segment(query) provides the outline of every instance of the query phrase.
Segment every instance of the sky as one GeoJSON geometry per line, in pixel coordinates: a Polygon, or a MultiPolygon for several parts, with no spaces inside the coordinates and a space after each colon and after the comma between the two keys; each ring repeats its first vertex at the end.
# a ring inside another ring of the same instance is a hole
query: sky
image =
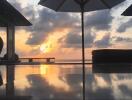
{"type": "MultiPolygon", "coordinates": [[[[81,37],[80,14],[78,13],[72,13],[56,12],[40,5],[38,5],[39,0],[8,0],[11,4],[25,16],[33,25],[28,27],[16,27],[16,31],[15,35],[16,39],[16,53],[21,57],[54,57],[58,59],[81,59],[81,37]]],[[[126,9],[132,4],[132,0],[126,0],[126,1],[120,4],[109,10],[105,10],[90,12],[85,13],[85,50],[86,59],[90,59],[92,50],[105,48],[124,49],[131,49],[132,47],[132,34],[131,36],[132,27],[131,29],[132,23],[132,17],[127,17],[121,16],[122,12],[126,9]]],[[[0,35],[4,40],[5,43],[2,55],[5,54],[6,50],[6,34],[5,28],[0,28],[0,35]]]]}

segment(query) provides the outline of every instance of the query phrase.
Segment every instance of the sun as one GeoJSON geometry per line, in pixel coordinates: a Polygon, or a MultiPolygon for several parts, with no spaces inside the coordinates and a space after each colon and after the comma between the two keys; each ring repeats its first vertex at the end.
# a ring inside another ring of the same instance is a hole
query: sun
{"type": "Polygon", "coordinates": [[[45,45],[41,45],[40,47],[40,51],[44,53],[46,50],[46,49],[45,45]]]}
{"type": "Polygon", "coordinates": [[[40,45],[40,51],[44,53],[46,53],[50,52],[51,49],[50,44],[44,44],[40,45]]]}

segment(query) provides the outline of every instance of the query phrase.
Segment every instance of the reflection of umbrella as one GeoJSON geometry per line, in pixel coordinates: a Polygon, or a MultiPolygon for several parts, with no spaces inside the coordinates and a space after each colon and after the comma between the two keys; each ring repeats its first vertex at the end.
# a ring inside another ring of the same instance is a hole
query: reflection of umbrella
{"type": "MultiPolygon", "coordinates": [[[[84,85],[85,81],[85,56],[84,41],[84,12],[93,11],[98,10],[111,8],[119,3],[123,2],[124,1],[126,0],[40,0],[39,4],[40,4],[47,7],[52,9],[56,11],[65,12],[81,12],[82,24],[82,52],[83,68],[83,90],[84,90],[83,92],[85,92],[85,83],[84,85]]],[[[82,93],[84,94],[86,93],[82,93]]]]}
{"type": "Polygon", "coordinates": [[[3,84],[3,81],[1,71],[0,73],[0,86],[4,85],[3,84]]]}
{"type": "Polygon", "coordinates": [[[125,12],[124,11],[122,15],[127,16],[132,16],[132,4],[125,12]]]}

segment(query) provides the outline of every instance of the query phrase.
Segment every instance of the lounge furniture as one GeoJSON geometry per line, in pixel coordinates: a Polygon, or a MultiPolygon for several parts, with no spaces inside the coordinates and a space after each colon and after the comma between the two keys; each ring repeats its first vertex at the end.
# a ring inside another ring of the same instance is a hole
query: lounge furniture
{"type": "Polygon", "coordinates": [[[127,50],[123,49],[103,49],[99,50],[94,50],[92,53],[92,57],[93,63],[132,63],[132,50],[130,49],[127,50]]]}
{"type": "Polygon", "coordinates": [[[99,50],[94,50],[92,53],[92,57],[93,65],[92,69],[93,73],[132,73],[132,50],[128,49],[130,50],[114,49],[103,49],[99,50]]]}

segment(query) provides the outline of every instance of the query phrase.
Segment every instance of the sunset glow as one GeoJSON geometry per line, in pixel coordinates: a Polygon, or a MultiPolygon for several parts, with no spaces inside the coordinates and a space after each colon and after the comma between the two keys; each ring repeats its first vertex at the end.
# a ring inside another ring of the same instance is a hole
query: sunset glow
{"type": "Polygon", "coordinates": [[[132,100],[132,73],[132,51],[132,15],[129,16],[124,14],[128,8],[132,8],[132,0],[1,0],[0,3],[0,100],[12,99],[35,100],[108,100],[132,100]]]}
{"type": "Polygon", "coordinates": [[[46,75],[48,72],[48,66],[46,65],[40,65],[40,74],[42,75],[46,75]]]}
{"type": "Polygon", "coordinates": [[[61,72],[60,68],[54,66],[54,67],[46,65],[41,65],[40,68],[40,72],[42,76],[43,77],[44,77],[49,84],[50,85],[54,86],[56,88],[62,89],[61,88],[65,90],[65,91],[69,91],[69,86],[63,81],[58,77],[62,74],[59,72],[61,72]]]}
{"type": "Polygon", "coordinates": [[[41,45],[40,46],[40,51],[44,53],[47,53],[51,51],[51,44],[43,44],[41,45]]]}

